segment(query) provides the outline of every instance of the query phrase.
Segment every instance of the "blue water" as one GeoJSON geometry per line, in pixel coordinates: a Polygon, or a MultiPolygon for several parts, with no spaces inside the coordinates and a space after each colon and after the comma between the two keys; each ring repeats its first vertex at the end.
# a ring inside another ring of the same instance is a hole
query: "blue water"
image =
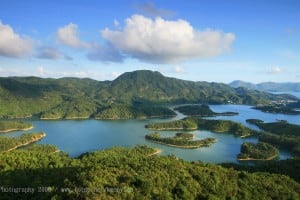
{"type": "MultiPolygon", "coordinates": [[[[194,149],[182,149],[153,143],[145,140],[144,136],[152,131],[145,129],[144,126],[149,123],[158,122],[169,121],[182,118],[185,115],[180,114],[175,117],[170,119],[155,119],[133,120],[118,120],[114,121],[110,120],[59,120],[47,121],[35,119],[26,119],[35,126],[32,130],[24,131],[19,131],[11,133],[3,134],[10,137],[19,135],[26,132],[43,131],[48,135],[37,143],[44,144],[54,144],[61,150],[66,152],[71,156],[77,156],[86,152],[110,148],[114,146],[118,146],[131,147],[140,144],[162,149],[161,155],[167,155],[171,154],[176,156],[185,160],[201,160],[205,162],[219,163],[224,162],[237,162],[236,156],[240,151],[240,146],[244,141],[256,142],[257,138],[240,138],[232,135],[200,130],[192,131],[198,139],[209,137],[215,137],[218,141],[209,147],[194,149]]],[[[288,122],[300,125],[300,116],[264,113],[258,110],[251,109],[251,106],[237,105],[211,105],[212,110],[216,112],[224,112],[228,111],[239,112],[238,116],[218,116],[217,119],[225,119],[240,122],[251,128],[257,128],[248,124],[244,121],[249,118],[258,118],[268,122],[276,121],[277,119],[290,121],[288,122]]],[[[280,159],[285,159],[291,156],[286,151],[280,150],[280,159]]],[[[160,133],[165,136],[173,135],[177,132],[171,131],[164,131],[160,133]]]]}

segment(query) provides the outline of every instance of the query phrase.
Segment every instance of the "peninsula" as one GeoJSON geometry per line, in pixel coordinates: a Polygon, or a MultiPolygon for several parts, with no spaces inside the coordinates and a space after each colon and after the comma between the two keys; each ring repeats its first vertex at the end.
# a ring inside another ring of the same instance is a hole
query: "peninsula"
{"type": "Polygon", "coordinates": [[[235,136],[244,137],[255,135],[259,134],[259,132],[248,128],[239,123],[227,120],[212,120],[204,119],[193,117],[189,117],[182,119],[168,122],[156,123],[149,124],[145,126],[147,128],[151,130],[190,130],[203,129],[219,133],[227,133],[235,135],[235,136]]]}
{"type": "Polygon", "coordinates": [[[0,137],[0,152],[5,152],[14,150],[18,148],[22,147],[40,140],[47,135],[43,132],[38,132],[36,133],[29,133],[23,134],[19,137],[11,137],[13,138],[7,137],[0,137]]]}
{"type": "Polygon", "coordinates": [[[173,109],[176,110],[185,115],[190,116],[208,117],[217,116],[231,116],[238,115],[238,113],[236,112],[225,112],[219,113],[212,111],[208,105],[186,105],[182,106],[176,107],[173,109]]]}
{"type": "Polygon", "coordinates": [[[267,143],[260,142],[256,144],[247,142],[244,142],[241,146],[241,152],[237,157],[238,160],[271,160],[279,156],[279,150],[271,145],[267,143]]]}
{"type": "Polygon", "coordinates": [[[0,121],[0,133],[4,133],[9,132],[23,130],[29,130],[33,128],[33,125],[29,123],[27,123],[20,121],[0,121]]]}
{"type": "Polygon", "coordinates": [[[180,148],[184,148],[188,149],[195,148],[205,147],[209,146],[217,141],[215,138],[206,138],[202,140],[191,140],[192,137],[193,139],[193,134],[186,134],[178,133],[173,137],[161,137],[160,133],[156,132],[155,133],[149,134],[146,135],[145,138],[150,141],[166,145],[180,148]]]}

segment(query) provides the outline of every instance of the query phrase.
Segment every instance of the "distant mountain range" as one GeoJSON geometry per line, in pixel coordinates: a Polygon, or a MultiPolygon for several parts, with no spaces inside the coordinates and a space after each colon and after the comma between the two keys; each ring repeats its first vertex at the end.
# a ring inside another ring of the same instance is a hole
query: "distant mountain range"
{"type": "Polygon", "coordinates": [[[300,82],[286,82],[282,83],[270,82],[266,82],[255,84],[249,82],[239,81],[241,80],[236,80],[228,84],[231,85],[229,86],[236,88],[241,87],[245,87],[251,89],[266,91],[273,92],[300,92],[300,82]]]}
{"type": "MultiPolygon", "coordinates": [[[[161,73],[147,70],[141,70],[139,71],[127,72],[121,75],[113,81],[98,81],[86,78],[82,79],[78,78],[62,78],[58,79],[31,77],[4,77],[0,78],[0,118],[23,117],[35,115],[41,118],[80,118],[99,117],[120,118],[123,116],[140,117],[154,116],[160,109],[146,108],[144,106],[155,106],[167,103],[201,103],[220,104],[229,103],[255,105],[260,104],[267,104],[271,101],[285,100],[290,99],[294,100],[295,98],[289,95],[276,95],[261,91],[246,89],[248,88],[233,88],[223,83],[196,82],[177,79],[163,76],[161,73]],[[144,107],[140,109],[136,107],[144,107]]],[[[166,113],[173,114],[167,111],[160,112],[160,114],[166,113]]]]}

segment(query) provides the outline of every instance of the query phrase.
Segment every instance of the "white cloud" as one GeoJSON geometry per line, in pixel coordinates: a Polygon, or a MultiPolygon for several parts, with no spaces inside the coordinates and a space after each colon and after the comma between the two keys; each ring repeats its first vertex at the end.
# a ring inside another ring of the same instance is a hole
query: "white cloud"
{"type": "Polygon", "coordinates": [[[89,48],[90,46],[91,45],[87,43],[80,40],[77,33],[78,27],[76,24],[71,23],[59,29],[58,29],[56,34],[57,38],[58,41],[63,44],[73,48],[89,48]]]}
{"type": "Polygon", "coordinates": [[[170,17],[174,15],[174,11],[158,8],[152,3],[150,2],[144,2],[146,3],[138,4],[136,7],[137,10],[143,14],[148,15],[146,16],[151,16],[158,17],[156,16],[170,17]]]}
{"type": "Polygon", "coordinates": [[[87,56],[88,59],[94,61],[112,62],[123,62],[124,57],[117,49],[112,46],[108,44],[104,44],[106,45],[98,46],[94,46],[92,50],[87,56]]]}
{"type": "Polygon", "coordinates": [[[39,48],[39,52],[37,56],[38,58],[47,59],[59,59],[61,56],[61,52],[57,49],[52,47],[48,47],[44,46],[44,47],[39,48]]]}
{"type": "Polygon", "coordinates": [[[43,75],[45,71],[43,66],[38,66],[36,69],[37,74],[41,76],[42,75],[43,75]]]}
{"type": "Polygon", "coordinates": [[[180,66],[175,66],[174,68],[174,72],[177,73],[183,73],[186,71],[180,66]]]}
{"type": "Polygon", "coordinates": [[[277,66],[272,68],[271,68],[267,70],[268,73],[273,74],[279,74],[283,72],[284,70],[281,68],[277,66]]]}
{"type": "Polygon", "coordinates": [[[192,58],[203,58],[216,56],[229,50],[231,45],[235,38],[235,35],[231,33],[223,33],[222,31],[207,29],[201,31],[194,29],[186,20],[169,21],[158,17],[153,20],[151,18],[147,18],[141,15],[134,15],[130,18],[126,19],[124,28],[120,30],[111,30],[107,28],[101,31],[102,37],[115,47],[117,49],[128,56],[152,63],[174,63],[192,58]]]}
{"type": "Polygon", "coordinates": [[[117,28],[119,25],[119,21],[115,19],[114,22],[114,24],[117,28]]]}
{"type": "Polygon", "coordinates": [[[114,79],[118,77],[118,75],[119,77],[121,73],[113,71],[111,74],[112,78],[114,79]]]}
{"type": "Polygon", "coordinates": [[[9,25],[4,25],[0,20],[0,56],[15,57],[21,57],[30,54],[33,45],[32,41],[28,38],[22,37],[16,33],[14,31],[9,25]]]}

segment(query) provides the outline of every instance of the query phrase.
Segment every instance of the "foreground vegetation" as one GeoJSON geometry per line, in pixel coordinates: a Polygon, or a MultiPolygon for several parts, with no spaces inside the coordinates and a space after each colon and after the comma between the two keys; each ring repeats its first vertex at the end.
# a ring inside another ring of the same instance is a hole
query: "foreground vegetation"
{"type": "Polygon", "coordinates": [[[28,130],[34,127],[32,126],[34,125],[20,121],[0,121],[0,133],[2,132],[6,132],[22,130],[28,130]]]}
{"type": "Polygon", "coordinates": [[[197,148],[210,146],[211,144],[216,142],[216,139],[214,138],[207,138],[200,140],[190,140],[192,139],[190,135],[182,134],[183,133],[177,134],[173,137],[162,137],[161,138],[160,133],[156,132],[155,133],[149,134],[148,134],[144,137],[148,140],[159,143],[163,144],[180,148],[197,148]]]}
{"type": "Polygon", "coordinates": [[[51,154],[49,153],[55,153],[59,152],[59,150],[55,145],[45,144],[32,144],[28,145],[24,147],[17,149],[22,151],[25,150],[39,152],[51,154]]]}
{"type": "Polygon", "coordinates": [[[154,149],[143,146],[139,146],[134,148],[125,148],[117,147],[97,152],[87,153],[77,158],[71,158],[63,154],[51,154],[41,153],[34,151],[14,151],[0,154],[0,184],[3,190],[9,188],[18,188],[25,187],[34,189],[33,193],[15,192],[1,192],[1,198],[6,199],[128,199],[299,199],[300,184],[287,176],[262,172],[250,173],[243,171],[238,171],[231,168],[227,169],[213,164],[204,164],[200,162],[187,162],[172,156],[146,156],[154,152],[154,149]]]}
{"type": "Polygon", "coordinates": [[[257,135],[259,132],[256,131],[248,128],[239,123],[237,123],[232,121],[224,120],[211,120],[192,117],[188,117],[183,119],[169,122],[157,123],[149,124],[145,126],[147,128],[153,130],[188,130],[203,129],[215,132],[219,132],[233,134],[237,136],[244,137],[250,136],[253,135],[257,135]]]}
{"type": "Polygon", "coordinates": [[[229,116],[238,115],[238,113],[234,112],[228,112],[218,113],[214,112],[210,109],[208,105],[185,105],[183,106],[175,107],[174,110],[176,110],[185,115],[190,116],[210,117],[213,116],[229,116]]]}
{"type": "Polygon", "coordinates": [[[236,157],[240,160],[270,160],[275,158],[278,157],[279,153],[279,150],[271,145],[266,143],[260,142],[256,144],[247,142],[244,142],[241,146],[241,153],[236,157]]]}
{"type": "Polygon", "coordinates": [[[19,137],[0,137],[0,152],[4,152],[13,150],[23,146],[25,146],[29,144],[37,141],[45,137],[45,133],[41,132],[37,132],[39,133],[31,133],[23,134],[19,137]]]}
{"type": "Polygon", "coordinates": [[[269,143],[291,151],[294,156],[300,157],[300,125],[292,124],[290,124],[285,121],[281,121],[268,123],[264,123],[262,120],[254,119],[248,119],[247,122],[253,124],[254,124],[264,131],[269,132],[267,133],[261,134],[259,137],[259,141],[269,143]]]}

